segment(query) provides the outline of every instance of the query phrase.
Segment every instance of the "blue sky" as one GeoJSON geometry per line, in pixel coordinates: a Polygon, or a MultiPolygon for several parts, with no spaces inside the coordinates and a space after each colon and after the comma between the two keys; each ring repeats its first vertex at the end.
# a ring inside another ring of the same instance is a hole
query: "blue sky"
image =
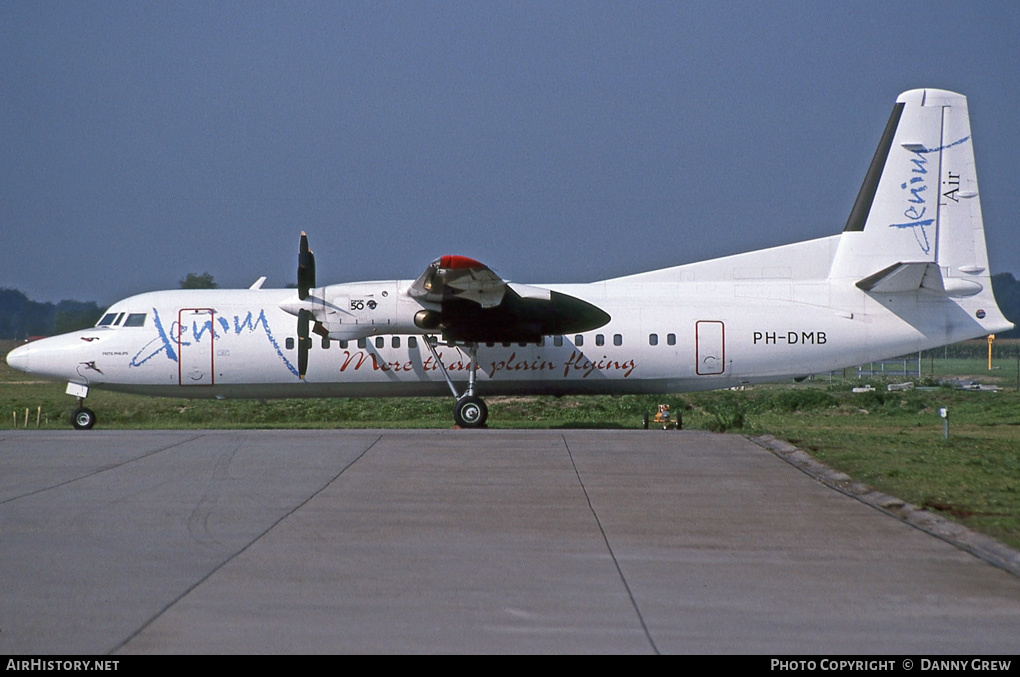
{"type": "Polygon", "coordinates": [[[506,277],[523,282],[589,281],[837,233],[842,229],[896,97],[903,90],[928,86],[960,91],[969,99],[992,272],[1020,272],[1019,197],[1013,153],[1020,145],[1020,4],[1004,2],[150,2],[0,2],[0,287],[16,287],[38,301],[74,298],[107,304],[134,293],[175,286],[188,272],[211,272],[222,286],[247,286],[263,274],[271,287],[294,282],[299,231],[307,230],[317,257],[318,283],[415,277],[437,256],[454,253],[478,258],[506,277]]]}

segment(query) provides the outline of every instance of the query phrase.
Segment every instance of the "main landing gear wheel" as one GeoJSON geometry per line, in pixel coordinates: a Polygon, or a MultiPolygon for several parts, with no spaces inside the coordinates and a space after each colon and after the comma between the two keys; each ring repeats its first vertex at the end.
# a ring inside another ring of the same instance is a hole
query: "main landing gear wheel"
{"type": "Polygon", "coordinates": [[[91,410],[84,407],[80,407],[73,413],[72,420],[72,424],[75,429],[82,430],[92,429],[96,422],[96,414],[91,410]]]}
{"type": "Polygon", "coordinates": [[[456,402],[454,413],[454,419],[456,424],[463,428],[476,428],[483,427],[487,419],[487,407],[482,399],[475,396],[468,395],[463,397],[456,402]]]}

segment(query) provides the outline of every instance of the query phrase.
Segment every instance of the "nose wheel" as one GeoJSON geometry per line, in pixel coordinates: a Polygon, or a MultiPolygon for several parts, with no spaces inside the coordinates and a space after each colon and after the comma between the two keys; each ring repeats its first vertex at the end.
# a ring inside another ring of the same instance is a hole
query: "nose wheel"
{"type": "Polygon", "coordinates": [[[96,422],[96,415],[92,410],[85,407],[80,407],[72,414],[72,424],[75,429],[80,430],[92,429],[96,422]]]}

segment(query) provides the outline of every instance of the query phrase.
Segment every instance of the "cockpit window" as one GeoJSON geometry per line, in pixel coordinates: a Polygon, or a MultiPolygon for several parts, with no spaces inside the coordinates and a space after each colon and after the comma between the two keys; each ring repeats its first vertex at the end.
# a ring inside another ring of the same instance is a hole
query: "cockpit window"
{"type": "Polygon", "coordinates": [[[109,312],[102,317],[96,326],[103,327],[116,327],[120,326],[127,327],[141,327],[145,325],[146,313],[132,313],[128,314],[124,312],[109,312]]]}

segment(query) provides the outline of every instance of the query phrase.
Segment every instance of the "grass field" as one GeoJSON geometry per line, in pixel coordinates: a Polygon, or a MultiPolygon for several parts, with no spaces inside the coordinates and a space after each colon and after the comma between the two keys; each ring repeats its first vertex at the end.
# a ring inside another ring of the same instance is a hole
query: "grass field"
{"type": "MultiPolygon", "coordinates": [[[[890,393],[886,383],[916,380],[917,356],[910,361],[916,377],[897,375],[861,380],[852,369],[849,378],[820,376],[798,384],[779,384],[744,390],[663,396],[585,397],[487,397],[493,428],[641,428],[643,415],[662,401],[683,415],[684,427],[756,435],[768,433],[796,444],[822,461],[879,490],[940,513],[1020,548],[1020,394],[1017,390],[1017,342],[997,342],[993,371],[988,371],[981,341],[968,349],[922,355],[920,384],[932,385],[945,378],[999,385],[997,392],[957,390],[946,386],[890,393]],[[939,408],[949,409],[950,437],[945,440],[939,408]],[[872,383],[874,392],[854,394],[852,387],[872,383]]],[[[268,401],[211,401],[140,397],[93,390],[88,405],[97,412],[100,428],[342,428],[377,427],[446,428],[451,426],[451,398],[324,399],[268,401]]],[[[0,430],[24,427],[27,412],[28,427],[66,430],[75,404],[61,384],[26,381],[26,376],[0,364],[0,430]]],[[[14,345],[0,342],[0,358],[14,345]]]]}

